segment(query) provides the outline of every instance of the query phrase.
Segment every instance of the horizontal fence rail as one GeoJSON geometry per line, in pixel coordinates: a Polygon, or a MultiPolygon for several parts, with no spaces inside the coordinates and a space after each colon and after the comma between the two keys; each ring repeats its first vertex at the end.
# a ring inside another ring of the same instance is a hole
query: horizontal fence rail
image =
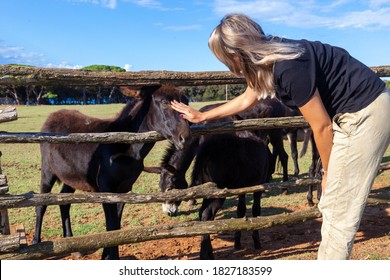
{"type": "MultiPolygon", "coordinates": [[[[134,143],[153,142],[165,140],[160,134],[154,131],[142,133],[112,132],[108,133],[73,133],[69,134],[61,133],[15,133],[1,132],[0,130],[0,143],[40,143],[44,142],[55,143],[125,143],[130,144],[134,143]]],[[[192,126],[191,131],[193,136],[196,136],[208,134],[219,134],[237,131],[265,129],[303,127],[308,127],[308,124],[303,117],[287,117],[283,118],[273,118],[251,119],[219,123],[214,123],[192,126]]]]}
{"type": "MultiPolygon", "coordinates": [[[[186,201],[192,199],[207,198],[221,198],[241,195],[260,191],[281,190],[299,187],[320,186],[321,180],[315,179],[301,179],[294,181],[267,183],[260,185],[253,186],[236,189],[221,189],[217,188],[215,183],[210,182],[197,186],[182,190],[171,190],[167,192],[145,194],[127,193],[112,193],[84,192],[68,194],[66,193],[52,193],[38,194],[33,192],[17,195],[9,195],[11,194],[0,195],[0,209],[30,207],[42,205],[61,205],[83,203],[114,203],[141,204],[156,203],[170,201],[186,201]]],[[[378,171],[382,172],[390,169],[390,162],[385,162],[380,165],[378,171]]]]}
{"type": "Polygon", "coordinates": [[[188,237],[196,236],[206,234],[217,234],[233,232],[239,229],[245,231],[268,228],[272,226],[293,224],[321,217],[319,210],[315,207],[306,211],[275,215],[267,217],[248,218],[238,219],[227,219],[212,221],[201,222],[195,221],[172,225],[152,226],[140,227],[129,229],[124,229],[112,231],[58,239],[51,241],[46,241],[36,244],[8,253],[0,254],[0,260],[4,260],[43,259],[52,257],[65,255],[74,252],[96,250],[103,247],[107,247],[169,238],[188,237]]]}
{"type": "MultiPolygon", "coordinates": [[[[24,66],[2,65],[0,68],[0,86],[36,85],[49,86],[63,85],[78,86],[118,86],[122,85],[145,86],[165,84],[171,84],[179,86],[213,85],[222,84],[245,84],[244,78],[238,78],[229,72],[225,71],[213,72],[185,72],[163,71],[120,72],[104,72],[56,68],[43,68],[24,66]]],[[[370,68],[380,77],[390,77],[390,66],[376,66],[370,68]]]]}
{"type": "Polygon", "coordinates": [[[84,192],[72,194],[60,193],[56,194],[52,193],[42,194],[37,194],[32,192],[20,195],[0,195],[0,209],[7,208],[15,208],[28,207],[42,205],[60,205],[80,203],[116,203],[139,204],[154,203],[170,201],[185,201],[190,199],[205,198],[219,198],[233,196],[237,196],[243,194],[252,193],[256,191],[267,191],[276,189],[280,189],[296,187],[304,187],[312,185],[319,185],[321,181],[317,179],[305,179],[292,182],[270,183],[254,186],[235,189],[218,189],[214,183],[207,183],[189,188],[184,190],[170,190],[170,192],[145,194],[125,193],[92,193],[84,192]]]}
{"type": "Polygon", "coordinates": [[[166,84],[191,86],[221,84],[245,84],[244,78],[238,78],[229,72],[224,71],[208,72],[185,72],[163,71],[118,72],[106,72],[82,70],[55,68],[43,68],[23,66],[16,66],[6,65],[0,67],[0,86],[29,85],[55,86],[59,84],[73,86],[105,86],[109,87],[114,86],[128,85],[137,86],[146,86],[166,84]]]}

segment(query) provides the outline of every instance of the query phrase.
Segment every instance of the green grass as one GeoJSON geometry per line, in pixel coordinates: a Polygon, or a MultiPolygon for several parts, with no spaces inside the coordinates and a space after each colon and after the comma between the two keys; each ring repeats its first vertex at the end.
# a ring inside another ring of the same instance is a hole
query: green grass
{"type": "MultiPolygon", "coordinates": [[[[3,174],[7,176],[11,194],[21,194],[33,191],[39,193],[40,169],[40,159],[39,144],[0,144],[0,150],[3,155],[1,159],[3,174]]],[[[23,106],[17,107],[18,117],[17,121],[0,124],[0,130],[11,132],[38,132],[48,115],[57,110],[64,108],[79,110],[83,113],[101,118],[113,117],[125,105],[121,104],[112,105],[66,106],[23,106]]],[[[122,222],[123,227],[154,225],[181,222],[187,220],[195,220],[199,218],[197,213],[199,205],[190,207],[182,203],[179,216],[171,218],[162,213],[161,204],[126,205],[122,222]]],[[[74,235],[78,235],[105,231],[104,215],[100,204],[78,204],[71,207],[71,217],[74,235]]],[[[306,207],[306,188],[292,190],[288,196],[280,196],[278,191],[270,192],[266,198],[262,199],[263,215],[271,215],[306,207]]],[[[62,236],[62,227],[58,206],[49,206],[44,218],[42,236],[43,240],[56,238],[62,236]]],[[[35,210],[30,208],[9,209],[10,224],[23,224],[28,235],[32,236],[35,223],[35,210]]],[[[133,191],[137,193],[151,193],[159,191],[158,185],[159,175],[142,173],[133,187],[133,191]]],[[[159,141],[145,159],[145,166],[158,165],[164,150],[167,145],[167,141],[159,141]]],[[[219,216],[235,216],[236,199],[230,198],[219,216]]],[[[310,151],[304,158],[300,159],[300,165],[301,173],[306,174],[310,164],[310,151]]],[[[376,183],[388,187],[390,180],[390,172],[384,172],[377,178],[376,183]]],[[[191,105],[198,108],[208,103],[195,103],[191,105]]],[[[274,181],[281,181],[281,173],[274,176],[274,181]]],[[[291,159],[289,159],[289,174],[293,173],[291,159]]],[[[385,154],[386,160],[390,159],[390,149],[385,154]]],[[[52,192],[59,192],[59,186],[55,186],[52,192]]],[[[290,154],[289,146],[285,143],[286,150],[290,154]]],[[[370,258],[376,259],[376,255],[370,258]]],[[[248,195],[248,200],[252,199],[248,195]]]]}

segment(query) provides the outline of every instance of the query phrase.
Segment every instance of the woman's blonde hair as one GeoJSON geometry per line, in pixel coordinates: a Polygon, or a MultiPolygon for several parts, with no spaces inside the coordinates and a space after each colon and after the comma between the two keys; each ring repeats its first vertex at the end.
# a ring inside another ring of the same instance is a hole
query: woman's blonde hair
{"type": "Polygon", "coordinates": [[[208,43],[211,50],[219,60],[227,66],[231,72],[238,76],[244,76],[249,86],[253,88],[258,94],[260,99],[269,96],[274,96],[274,84],[273,67],[274,63],[278,61],[294,59],[300,56],[303,51],[298,45],[281,41],[280,39],[265,35],[260,25],[255,22],[247,16],[240,14],[229,14],[224,17],[219,25],[215,28],[210,37],[208,43]]]}

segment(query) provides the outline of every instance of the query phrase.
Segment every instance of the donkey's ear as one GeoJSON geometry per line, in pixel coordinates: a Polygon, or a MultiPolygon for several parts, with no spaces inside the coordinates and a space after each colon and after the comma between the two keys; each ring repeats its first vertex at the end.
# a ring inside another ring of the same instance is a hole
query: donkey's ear
{"type": "Polygon", "coordinates": [[[162,167],[170,173],[173,174],[176,172],[176,168],[169,164],[167,164],[162,167]]]}
{"type": "Polygon", "coordinates": [[[123,95],[127,96],[131,96],[136,98],[139,99],[141,98],[141,87],[133,86],[120,86],[119,89],[123,95]]]}
{"type": "Polygon", "coordinates": [[[153,85],[149,86],[143,86],[141,89],[141,90],[140,94],[143,99],[146,95],[147,95],[151,94],[157,91],[161,86],[162,85],[153,85]]]}
{"type": "Polygon", "coordinates": [[[161,167],[147,167],[145,166],[143,170],[144,172],[148,173],[161,174],[161,167]]]}

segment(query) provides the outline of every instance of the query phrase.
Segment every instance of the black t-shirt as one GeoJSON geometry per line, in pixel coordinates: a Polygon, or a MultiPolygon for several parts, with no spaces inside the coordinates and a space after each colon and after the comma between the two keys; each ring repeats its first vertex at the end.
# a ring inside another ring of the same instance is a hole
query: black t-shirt
{"type": "Polygon", "coordinates": [[[385,88],[384,82],[368,67],[354,58],[344,49],[319,42],[313,42],[305,40],[287,40],[283,39],[283,41],[299,44],[304,49],[304,53],[297,59],[283,61],[275,63],[274,68],[274,76],[276,88],[276,94],[279,99],[289,107],[300,107],[307,103],[313,95],[317,87],[328,114],[332,117],[338,113],[356,112],[364,108],[377,98],[385,88]]]}

